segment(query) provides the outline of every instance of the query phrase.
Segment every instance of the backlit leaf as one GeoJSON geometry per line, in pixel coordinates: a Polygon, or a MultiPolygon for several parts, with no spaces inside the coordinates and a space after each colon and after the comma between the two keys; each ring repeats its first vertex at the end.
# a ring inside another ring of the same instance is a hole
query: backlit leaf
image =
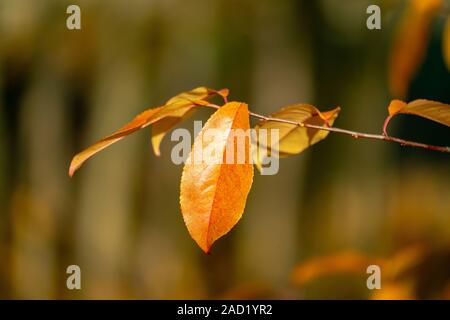
{"type": "Polygon", "coordinates": [[[229,91],[225,89],[218,91],[204,87],[200,87],[180,94],[166,102],[166,104],[160,107],[146,110],[137,116],[130,122],[114,133],[100,140],[75,156],[70,164],[69,175],[72,176],[78,168],[79,169],[84,162],[97,153],[126,136],[151,124],[158,122],[162,122],[154,131],[154,142],[155,153],[159,155],[159,145],[165,133],[188,115],[192,108],[196,106],[195,101],[206,99],[214,95],[218,94],[225,98],[229,91]]]}
{"type": "Polygon", "coordinates": [[[434,101],[422,99],[418,99],[408,103],[398,100],[393,100],[390,104],[388,108],[389,114],[390,115],[387,119],[384,126],[384,131],[386,134],[386,128],[389,122],[392,117],[398,114],[411,114],[425,118],[442,124],[450,127],[450,105],[434,101]]]}
{"type": "Polygon", "coordinates": [[[401,98],[405,97],[407,93],[409,85],[423,61],[428,44],[432,19],[442,6],[442,0],[411,0],[402,19],[397,28],[390,54],[389,69],[389,80],[391,93],[396,97],[401,98]]]}
{"type": "Polygon", "coordinates": [[[204,87],[200,87],[191,91],[183,93],[168,100],[159,113],[155,114],[150,120],[155,123],[152,128],[152,139],[151,139],[154,152],[158,157],[160,154],[160,144],[162,140],[167,133],[169,131],[181,122],[193,114],[193,108],[197,106],[196,102],[200,102],[200,104],[206,99],[216,94],[226,98],[228,94],[228,89],[223,89],[219,91],[214,90],[204,87]]]}
{"type": "Polygon", "coordinates": [[[246,104],[237,102],[231,102],[226,104],[213,114],[207,122],[195,140],[193,148],[184,167],[181,182],[180,203],[184,220],[190,234],[204,252],[208,253],[213,243],[219,238],[229,232],[242,216],[253,179],[253,168],[249,157],[250,138],[248,133],[243,137],[245,141],[245,160],[241,163],[226,163],[226,150],[237,150],[240,133],[248,132],[249,126],[249,112],[246,104]],[[211,153],[208,159],[199,156],[199,154],[205,154],[205,150],[212,149],[217,151],[211,153]],[[245,131],[235,131],[231,129],[241,129],[245,131]],[[213,132],[219,133],[211,136],[213,132]]]}
{"type": "MultiPolygon", "coordinates": [[[[256,137],[259,138],[261,129],[267,129],[267,142],[264,144],[258,141],[258,148],[255,148],[253,153],[255,165],[260,169],[264,159],[271,151],[270,146],[277,146],[271,139],[270,130],[279,130],[278,152],[280,157],[284,157],[300,153],[309,147],[326,138],[329,132],[328,131],[304,127],[295,124],[269,120],[263,120],[255,126],[256,133],[256,137]]],[[[340,110],[339,107],[326,112],[321,112],[313,106],[306,104],[297,104],[286,107],[271,115],[271,118],[287,120],[292,122],[309,124],[323,126],[332,126],[340,110]]]]}
{"type": "Polygon", "coordinates": [[[412,282],[406,281],[400,281],[396,282],[392,281],[385,284],[383,284],[380,290],[373,290],[373,291],[370,297],[371,300],[413,300],[418,299],[413,295],[414,287],[412,282]]]}

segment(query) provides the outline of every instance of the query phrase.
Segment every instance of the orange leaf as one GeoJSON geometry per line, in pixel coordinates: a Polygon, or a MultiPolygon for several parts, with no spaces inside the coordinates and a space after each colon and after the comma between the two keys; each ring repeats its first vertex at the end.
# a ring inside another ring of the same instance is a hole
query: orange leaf
{"type": "Polygon", "coordinates": [[[442,6],[442,0],[411,0],[407,9],[400,23],[397,28],[390,54],[389,69],[389,76],[390,90],[395,97],[405,97],[407,93],[409,85],[421,64],[424,58],[429,38],[431,23],[434,16],[442,6]]]}
{"type": "Polygon", "coordinates": [[[158,157],[160,154],[160,145],[162,140],[167,133],[169,131],[178,124],[192,115],[193,108],[197,106],[197,101],[199,105],[203,103],[204,99],[207,99],[213,95],[218,94],[225,98],[228,93],[228,89],[223,89],[218,91],[204,87],[200,87],[176,96],[167,101],[159,113],[156,114],[149,120],[154,123],[152,130],[152,139],[151,139],[154,152],[158,157]]]}
{"type": "Polygon", "coordinates": [[[236,138],[239,139],[240,132],[249,132],[249,112],[246,104],[237,102],[231,102],[226,104],[212,115],[196,138],[192,150],[184,167],[181,182],[180,203],[184,220],[190,234],[204,252],[208,253],[213,243],[219,238],[229,232],[242,216],[253,179],[253,167],[250,162],[249,155],[250,140],[249,135],[245,134],[245,161],[241,163],[226,163],[226,150],[236,150],[237,145],[236,138]],[[203,157],[199,159],[198,153],[204,154],[206,150],[212,150],[217,150],[207,159],[203,157]],[[211,139],[210,133],[219,132],[211,139]],[[232,131],[235,129],[243,130],[232,131]]]}
{"type": "Polygon", "coordinates": [[[389,106],[388,107],[388,111],[390,115],[393,115],[402,109],[408,104],[400,100],[395,99],[397,100],[392,100],[389,106]]]}
{"type": "Polygon", "coordinates": [[[69,174],[72,177],[76,170],[80,168],[83,163],[98,152],[120,140],[124,137],[136,131],[156,122],[161,122],[153,133],[153,144],[156,155],[159,155],[159,145],[166,132],[189,115],[192,108],[196,106],[195,101],[206,99],[214,95],[219,94],[225,99],[228,93],[228,89],[223,89],[219,91],[203,87],[199,87],[190,91],[181,93],[167,101],[165,105],[157,108],[147,110],[137,116],[129,123],[114,133],[102,139],[78,154],[73,159],[70,165],[69,174]]]}
{"type": "Polygon", "coordinates": [[[122,139],[126,136],[132,133],[149,125],[150,124],[149,119],[152,115],[160,111],[161,107],[153,109],[149,109],[143,112],[137,116],[130,122],[120,129],[114,133],[102,139],[78,154],[74,157],[70,165],[69,171],[69,175],[72,177],[76,170],[80,168],[83,163],[95,154],[100,151],[114,143],[122,139]]]}
{"type": "Polygon", "coordinates": [[[398,100],[393,100],[390,104],[388,108],[389,114],[390,115],[386,120],[384,130],[386,134],[387,125],[392,117],[398,114],[411,114],[425,118],[442,124],[450,127],[450,105],[434,101],[427,100],[423,99],[419,99],[408,103],[398,100]]]}

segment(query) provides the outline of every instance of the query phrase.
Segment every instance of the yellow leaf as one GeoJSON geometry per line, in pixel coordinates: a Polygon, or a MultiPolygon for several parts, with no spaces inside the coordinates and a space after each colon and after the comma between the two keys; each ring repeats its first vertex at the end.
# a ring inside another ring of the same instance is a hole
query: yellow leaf
{"type": "Polygon", "coordinates": [[[428,43],[432,19],[442,6],[442,0],[411,0],[401,21],[397,27],[390,54],[389,69],[389,81],[391,93],[396,97],[402,98],[406,96],[410,83],[421,65],[425,55],[428,43]]]}
{"type": "Polygon", "coordinates": [[[221,95],[225,99],[228,93],[228,89],[223,89],[219,91],[203,87],[199,87],[190,91],[179,94],[166,102],[166,104],[160,107],[146,110],[137,116],[130,122],[114,133],[102,139],[76,155],[71,162],[68,175],[72,176],[81,166],[84,162],[97,153],[126,136],[151,124],[162,121],[162,124],[157,127],[153,144],[155,149],[155,153],[159,155],[159,145],[165,133],[184,118],[195,105],[195,101],[206,99],[216,94],[221,95]]]}
{"type": "MultiPolygon", "coordinates": [[[[304,127],[294,124],[271,120],[263,120],[255,127],[256,133],[256,137],[260,139],[261,129],[267,130],[267,143],[263,144],[258,141],[257,146],[253,153],[255,165],[261,170],[261,164],[265,157],[269,155],[271,151],[270,146],[274,146],[278,143],[277,151],[280,157],[284,157],[300,153],[309,147],[326,138],[329,132],[328,131],[304,127]],[[271,141],[270,130],[279,130],[279,141],[271,141]]],[[[271,115],[271,118],[275,118],[285,120],[292,122],[324,126],[332,126],[340,110],[339,107],[326,112],[321,112],[312,105],[304,104],[297,104],[286,107],[271,115]]]]}
{"type": "Polygon", "coordinates": [[[199,104],[203,105],[204,100],[216,94],[226,97],[228,93],[228,89],[223,89],[219,91],[214,90],[204,87],[200,87],[176,96],[167,101],[159,113],[156,114],[149,120],[155,123],[152,129],[152,139],[151,139],[154,152],[158,157],[160,154],[160,144],[162,140],[167,133],[169,131],[178,124],[192,115],[193,108],[199,104]]]}
{"type": "Polygon", "coordinates": [[[449,71],[450,71],[450,16],[446,21],[443,33],[443,41],[442,39],[443,47],[443,54],[445,62],[449,71]]]}
{"type": "MultiPolygon", "coordinates": [[[[407,103],[397,100],[393,100],[389,106],[388,109],[390,117],[386,121],[389,122],[390,118],[398,114],[411,114],[425,118],[442,124],[450,127],[450,105],[434,101],[422,99],[420,99],[407,103]]],[[[386,122],[385,128],[387,124],[386,122]]]]}
{"type": "Polygon", "coordinates": [[[213,243],[219,238],[229,232],[242,216],[245,206],[246,200],[252,184],[253,176],[253,168],[250,162],[248,150],[250,146],[249,135],[245,134],[245,161],[241,163],[226,163],[226,150],[236,150],[240,131],[243,135],[249,131],[249,112],[246,104],[237,102],[231,102],[226,104],[212,115],[196,138],[192,150],[184,167],[181,182],[180,202],[182,214],[189,233],[204,252],[208,253],[213,243]],[[217,150],[208,158],[199,158],[198,154],[211,149],[217,150]],[[220,132],[211,139],[210,132],[220,132]]]}

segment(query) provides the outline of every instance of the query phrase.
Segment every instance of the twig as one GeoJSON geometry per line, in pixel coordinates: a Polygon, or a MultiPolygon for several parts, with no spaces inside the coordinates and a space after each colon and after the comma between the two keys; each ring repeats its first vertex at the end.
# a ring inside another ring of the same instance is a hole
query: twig
{"type": "MultiPolygon", "coordinates": [[[[339,128],[335,127],[326,127],[317,125],[277,118],[269,117],[252,112],[248,112],[251,116],[267,121],[274,121],[278,122],[291,124],[303,127],[314,129],[322,130],[331,132],[343,134],[352,136],[354,138],[361,138],[387,141],[397,143],[403,146],[413,147],[442,152],[445,153],[450,153],[450,147],[446,146],[440,146],[430,145],[423,143],[413,141],[405,140],[400,138],[389,136],[386,132],[383,134],[372,134],[353,131],[339,128]]],[[[214,104],[206,104],[202,106],[218,109],[221,107],[214,104]]]]}

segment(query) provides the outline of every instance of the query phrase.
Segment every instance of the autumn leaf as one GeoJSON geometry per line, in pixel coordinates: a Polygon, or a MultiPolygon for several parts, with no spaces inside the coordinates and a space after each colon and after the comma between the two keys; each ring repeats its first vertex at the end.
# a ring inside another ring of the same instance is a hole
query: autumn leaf
{"type": "Polygon", "coordinates": [[[226,104],[212,115],[196,138],[192,150],[184,167],[181,182],[180,203],[184,220],[190,234],[204,252],[208,253],[215,241],[230,231],[242,216],[253,179],[253,169],[249,154],[250,142],[247,134],[249,127],[249,112],[246,104],[237,102],[231,102],[226,104]],[[245,134],[245,161],[240,162],[227,163],[227,152],[238,149],[237,142],[241,134],[245,134]],[[208,158],[204,157],[206,150],[214,150],[208,158]],[[213,137],[209,136],[211,132],[218,132],[213,137]],[[203,153],[203,157],[199,159],[198,153],[203,153]]]}
{"type": "MultiPolygon", "coordinates": [[[[267,136],[266,143],[262,143],[258,140],[257,147],[253,151],[254,161],[255,165],[261,170],[263,159],[271,153],[271,147],[278,145],[277,150],[281,158],[300,153],[311,146],[326,138],[329,132],[328,131],[305,127],[291,123],[271,120],[262,120],[255,128],[256,132],[256,136],[259,140],[261,133],[261,129],[267,130],[267,136]],[[271,137],[270,130],[279,130],[278,141],[271,141],[271,137]]],[[[292,122],[323,126],[332,126],[340,110],[339,107],[326,112],[321,112],[312,105],[304,104],[296,104],[284,108],[269,117],[285,120],[292,122]]]]}
{"type": "Polygon", "coordinates": [[[301,264],[294,269],[292,276],[292,281],[297,285],[301,286],[318,278],[339,274],[364,274],[368,265],[375,264],[381,264],[382,260],[380,259],[375,259],[354,251],[345,251],[333,255],[316,257],[301,264]]]}
{"type": "Polygon", "coordinates": [[[69,175],[72,177],[76,170],[78,170],[84,162],[97,153],[114,143],[122,139],[126,136],[147,126],[154,123],[158,123],[157,127],[153,132],[153,144],[156,155],[159,155],[159,145],[164,135],[179,122],[188,115],[192,108],[196,106],[195,101],[206,99],[214,95],[218,94],[226,98],[229,90],[225,89],[218,91],[204,87],[200,87],[180,94],[166,102],[166,104],[160,107],[146,110],[137,116],[130,122],[114,133],[100,140],[75,156],[70,164],[69,175]]]}
{"type": "Polygon", "coordinates": [[[149,109],[143,112],[137,116],[130,122],[120,129],[114,133],[100,140],[75,156],[70,164],[69,173],[71,177],[74,175],[75,171],[79,169],[84,162],[97,153],[102,150],[114,143],[122,139],[126,136],[149,125],[150,124],[149,119],[152,115],[160,111],[162,107],[158,107],[160,108],[149,109]]]}
{"type": "Polygon", "coordinates": [[[401,21],[397,27],[392,46],[389,59],[389,80],[391,93],[396,97],[401,98],[405,97],[410,83],[417,72],[424,59],[428,45],[432,19],[442,6],[442,0],[411,0],[401,21]]]}
{"type": "Polygon", "coordinates": [[[445,27],[444,27],[442,43],[443,43],[443,54],[446,65],[448,70],[450,71],[450,17],[446,19],[445,27]]]}
{"type": "Polygon", "coordinates": [[[398,114],[410,114],[418,116],[443,124],[443,125],[450,126],[450,105],[434,101],[422,99],[418,99],[408,103],[398,100],[393,100],[388,107],[389,117],[386,119],[383,130],[385,135],[387,135],[387,127],[392,117],[398,114]]]}
{"type": "Polygon", "coordinates": [[[197,102],[201,102],[216,94],[222,96],[225,100],[228,95],[228,89],[224,89],[217,91],[203,87],[199,87],[189,92],[186,92],[174,97],[167,101],[165,105],[159,113],[154,115],[150,120],[155,123],[152,127],[152,139],[151,139],[154,152],[158,157],[160,154],[160,144],[165,135],[174,127],[181,122],[193,114],[193,108],[197,106],[197,102]]]}

